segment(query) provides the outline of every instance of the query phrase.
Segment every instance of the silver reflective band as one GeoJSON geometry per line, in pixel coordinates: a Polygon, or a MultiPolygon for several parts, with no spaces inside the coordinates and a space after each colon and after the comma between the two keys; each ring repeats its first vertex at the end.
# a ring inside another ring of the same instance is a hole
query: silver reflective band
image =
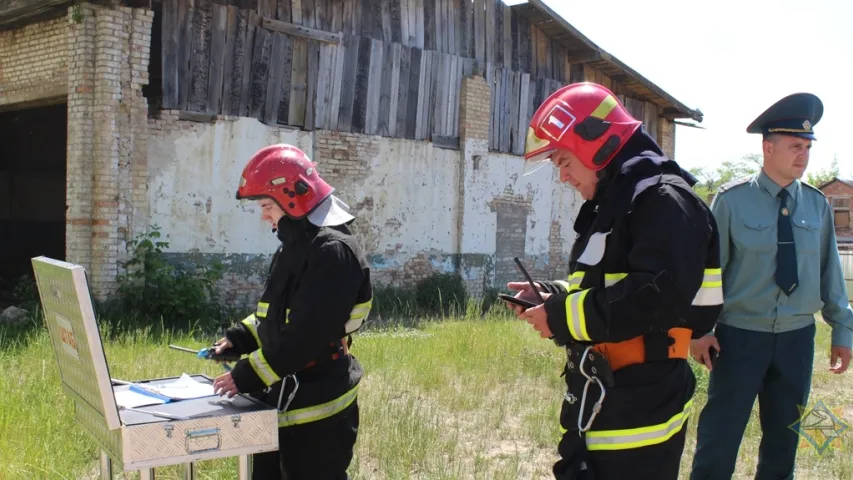
{"type": "Polygon", "coordinates": [[[345,334],[349,335],[359,329],[367,318],[372,308],[372,299],[366,302],[355,305],[351,311],[349,320],[345,323],[345,334]]]}
{"type": "Polygon", "coordinates": [[[264,382],[266,386],[270,386],[281,380],[281,379],[275,372],[264,357],[262,349],[258,349],[250,354],[248,358],[251,366],[260,379],[264,382]]]}
{"type": "Polygon", "coordinates": [[[279,428],[295,425],[308,423],[328,418],[344,410],[354,402],[357,396],[358,384],[339,398],[323,404],[303,408],[287,412],[280,413],[278,419],[278,424],[279,428]]]}
{"type": "Polygon", "coordinates": [[[568,329],[571,336],[575,339],[581,341],[592,341],[588,334],[585,320],[584,301],[585,297],[588,293],[590,289],[573,292],[566,298],[565,305],[568,329]]]}
{"type": "Polygon", "coordinates": [[[586,435],[586,442],[588,450],[620,450],[636,448],[663,443],[682,430],[692,409],[692,399],[685,404],[683,410],[672,417],[667,421],[661,424],[630,429],[599,431],[589,431],[586,435]]]}
{"type": "Polygon", "coordinates": [[[723,304],[722,272],[721,269],[705,269],[703,281],[693,300],[692,305],[697,306],[704,306],[719,305],[723,304]]]}

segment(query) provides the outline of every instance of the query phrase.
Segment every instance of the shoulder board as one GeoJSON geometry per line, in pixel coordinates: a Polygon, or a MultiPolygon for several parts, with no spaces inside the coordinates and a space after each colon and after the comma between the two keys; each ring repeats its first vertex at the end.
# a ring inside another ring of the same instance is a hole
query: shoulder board
{"type": "Polygon", "coordinates": [[[817,187],[805,182],[799,182],[801,183],[803,187],[807,187],[809,189],[818,193],[823,197],[825,198],[827,196],[818,188],[817,187]]]}
{"type": "Polygon", "coordinates": [[[752,180],[753,176],[746,177],[730,181],[723,185],[718,188],[717,195],[718,195],[739,186],[748,184],[752,180]]]}

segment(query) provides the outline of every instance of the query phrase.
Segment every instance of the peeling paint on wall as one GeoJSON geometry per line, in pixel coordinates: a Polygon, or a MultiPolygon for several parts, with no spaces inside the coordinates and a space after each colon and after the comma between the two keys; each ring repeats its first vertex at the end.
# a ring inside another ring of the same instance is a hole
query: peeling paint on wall
{"type": "Polygon", "coordinates": [[[275,143],[292,143],[312,155],[312,134],[290,129],[267,127],[254,119],[242,118],[206,124],[167,118],[152,121],[151,136],[148,147],[150,223],[160,225],[172,252],[269,254],[275,250],[277,241],[270,228],[261,222],[259,211],[254,205],[242,207],[235,197],[243,166],[256,151],[267,145],[275,143]]]}
{"type": "Polygon", "coordinates": [[[277,246],[277,238],[261,222],[256,207],[241,207],[234,197],[243,164],[259,149],[274,142],[294,143],[315,158],[320,174],[336,188],[336,192],[357,218],[352,227],[369,257],[377,285],[409,285],[435,273],[459,273],[474,295],[517,277],[512,257],[521,256],[532,275],[562,278],[574,234],[570,227],[579,203],[576,194],[555,180],[555,171],[546,168],[531,176],[522,176],[523,159],[510,155],[488,153],[485,143],[467,142],[462,152],[434,147],[431,143],[326,131],[304,132],[267,126],[249,118],[219,120],[212,124],[195,123],[166,117],[153,121],[149,143],[149,195],[151,222],[160,225],[174,255],[189,254],[188,259],[224,258],[229,282],[248,299],[260,286],[259,265],[264,265],[277,246]]]}

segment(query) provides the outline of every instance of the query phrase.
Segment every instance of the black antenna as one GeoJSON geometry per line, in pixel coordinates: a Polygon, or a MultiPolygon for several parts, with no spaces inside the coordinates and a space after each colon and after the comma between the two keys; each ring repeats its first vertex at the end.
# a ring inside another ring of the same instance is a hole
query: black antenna
{"type": "MultiPolygon", "coordinates": [[[[530,285],[533,290],[536,294],[540,302],[540,304],[544,304],[545,301],[536,285],[527,271],[522,264],[518,257],[514,257],[514,261],[519,269],[525,277],[527,281],[530,285]]],[[[553,334],[550,338],[556,345],[561,346],[554,337],[553,334]]]]}
{"type": "Polygon", "coordinates": [[[514,260],[517,265],[519,269],[525,277],[528,282],[540,301],[540,303],[544,303],[544,300],[539,290],[532,279],[532,278],[526,270],[520,261],[518,257],[514,257],[513,261],[514,260]]]}

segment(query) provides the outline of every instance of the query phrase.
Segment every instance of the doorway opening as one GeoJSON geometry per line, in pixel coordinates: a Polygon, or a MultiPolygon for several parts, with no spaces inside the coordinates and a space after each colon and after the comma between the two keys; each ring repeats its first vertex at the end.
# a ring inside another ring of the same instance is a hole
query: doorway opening
{"type": "Polygon", "coordinates": [[[67,137],[67,103],[63,103],[24,109],[0,112],[0,204],[0,294],[0,310],[15,303],[15,287],[33,281],[31,258],[42,255],[65,261],[67,137]]]}

